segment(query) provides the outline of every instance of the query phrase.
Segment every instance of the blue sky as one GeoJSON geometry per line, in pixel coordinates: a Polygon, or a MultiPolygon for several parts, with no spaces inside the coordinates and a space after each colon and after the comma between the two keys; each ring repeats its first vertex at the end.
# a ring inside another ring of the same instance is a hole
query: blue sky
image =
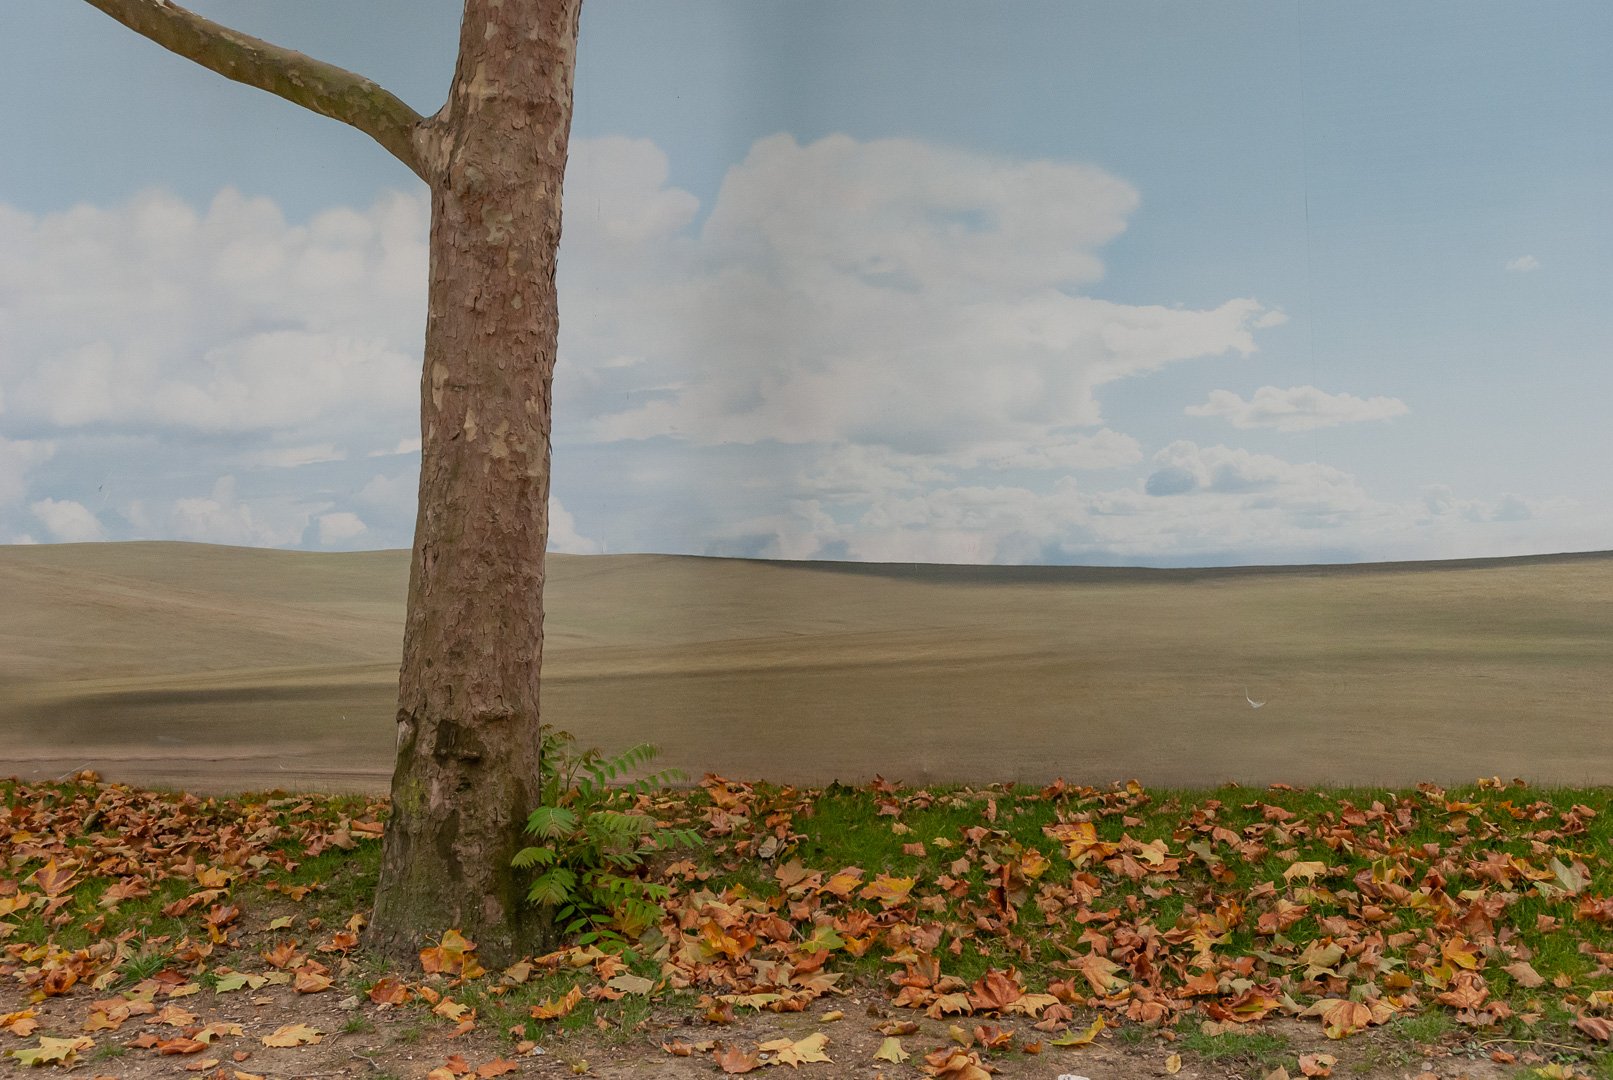
{"type": "MultiPolygon", "coordinates": [[[[1613,10],[1592,3],[813,3],[588,0],[584,10],[561,269],[562,331],[554,447],[555,548],[810,558],[1180,565],[1459,557],[1609,548],[1613,522],[1609,284],[1613,10]]],[[[334,550],[408,546],[413,524],[424,269],[425,187],[362,134],[174,58],[78,0],[41,0],[0,9],[0,96],[23,104],[0,117],[0,542],[183,539],[334,550]]],[[[452,69],[459,11],[453,0],[195,0],[201,14],[374,77],[424,113],[441,104],[452,69]]]]}

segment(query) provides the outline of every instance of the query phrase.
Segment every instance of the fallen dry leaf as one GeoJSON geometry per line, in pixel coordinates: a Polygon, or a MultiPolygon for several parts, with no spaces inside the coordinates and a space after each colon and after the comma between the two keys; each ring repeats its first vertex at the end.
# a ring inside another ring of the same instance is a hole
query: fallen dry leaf
{"type": "Polygon", "coordinates": [[[808,1036],[778,1050],[778,1062],[798,1068],[801,1063],[832,1062],[830,1058],[823,1051],[829,1040],[827,1035],[820,1032],[808,1036]]]}
{"type": "Polygon", "coordinates": [[[580,986],[573,986],[570,991],[559,999],[547,998],[541,1003],[530,1007],[531,1018],[542,1020],[562,1018],[568,1015],[584,997],[580,986]]]}
{"type": "Polygon", "coordinates": [[[270,1035],[261,1037],[262,1044],[271,1047],[289,1047],[316,1044],[321,1041],[324,1032],[307,1024],[297,1023],[282,1026],[270,1035]]]}
{"type": "Polygon", "coordinates": [[[904,1062],[911,1056],[910,1052],[903,1049],[899,1039],[893,1036],[887,1036],[883,1041],[874,1055],[874,1059],[888,1061],[898,1065],[904,1062]]]}
{"type": "Polygon", "coordinates": [[[740,1050],[737,1045],[730,1044],[722,1053],[716,1055],[716,1061],[718,1065],[724,1072],[732,1074],[741,1074],[754,1070],[760,1066],[760,1060],[757,1054],[747,1054],[740,1050]]]}
{"type": "Polygon", "coordinates": [[[1308,1077],[1330,1077],[1332,1067],[1338,1063],[1338,1059],[1331,1054],[1321,1053],[1301,1054],[1298,1062],[1301,1073],[1308,1077]]]}
{"type": "Polygon", "coordinates": [[[1501,968],[1524,988],[1536,988],[1547,982],[1527,961],[1519,961],[1501,968]]]}
{"type": "Polygon", "coordinates": [[[50,1063],[58,1063],[64,1066],[70,1065],[75,1059],[77,1054],[94,1048],[96,1041],[86,1036],[69,1039],[52,1038],[41,1036],[38,1047],[8,1050],[6,1054],[28,1066],[35,1066],[50,1063]]]}

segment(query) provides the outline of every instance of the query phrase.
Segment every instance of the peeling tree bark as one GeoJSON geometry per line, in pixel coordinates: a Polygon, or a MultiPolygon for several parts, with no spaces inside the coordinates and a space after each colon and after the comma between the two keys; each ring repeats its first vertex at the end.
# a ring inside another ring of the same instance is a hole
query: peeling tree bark
{"type": "Polygon", "coordinates": [[[510,862],[540,793],[538,697],[549,476],[551,385],[558,329],[555,276],[580,0],[466,0],[454,82],[445,108],[426,119],[368,79],[221,27],[165,0],[87,0],[142,35],[227,77],[267,90],[367,132],[426,181],[431,188],[430,281],[422,392],[422,465],[399,690],[398,755],[369,945],[397,954],[408,954],[449,927],[462,930],[491,965],[530,952],[543,929],[510,862]]]}
{"type": "Polygon", "coordinates": [[[432,149],[431,279],[422,392],[423,456],[398,711],[399,752],[370,943],[400,952],[451,926],[463,928],[491,962],[520,956],[539,931],[522,882],[508,864],[540,794],[538,694],[549,478],[551,390],[558,326],[555,273],[580,0],[466,0],[458,65],[448,105],[435,122],[442,141],[432,149]]]}

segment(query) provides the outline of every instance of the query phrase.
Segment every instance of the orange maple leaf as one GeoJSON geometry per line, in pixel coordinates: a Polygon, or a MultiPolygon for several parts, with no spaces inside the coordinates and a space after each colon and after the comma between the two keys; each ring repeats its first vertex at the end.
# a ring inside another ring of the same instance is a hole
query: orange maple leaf
{"type": "Polygon", "coordinates": [[[717,1063],[724,1072],[732,1074],[739,1074],[751,1071],[760,1066],[759,1054],[746,1054],[736,1045],[731,1044],[720,1054],[716,1058],[717,1063]]]}
{"type": "Polygon", "coordinates": [[[864,874],[863,869],[856,867],[846,867],[835,874],[825,883],[821,887],[822,891],[831,893],[842,898],[848,898],[861,880],[864,874]]]}

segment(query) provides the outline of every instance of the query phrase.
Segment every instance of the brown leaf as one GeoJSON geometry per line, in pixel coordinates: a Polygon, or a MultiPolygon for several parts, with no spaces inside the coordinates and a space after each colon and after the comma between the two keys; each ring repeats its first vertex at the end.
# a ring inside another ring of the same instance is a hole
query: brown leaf
{"type": "Polygon", "coordinates": [[[1608,1042],[1613,1039],[1613,1025],[1605,1018],[1590,1016],[1579,1016],[1574,1019],[1573,1026],[1594,1040],[1608,1042]]]}
{"type": "Polygon", "coordinates": [[[197,1015],[175,1005],[167,1005],[157,1012],[153,1018],[152,1022],[162,1024],[183,1027],[194,1025],[198,1019],[197,1015]]]}
{"type": "Polygon", "coordinates": [[[333,980],[326,975],[312,973],[306,970],[300,970],[295,973],[294,988],[296,992],[305,994],[321,992],[330,988],[333,984],[333,980]]]}
{"type": "Polygon", "coordinates": [[[0,1015],[0,1030],[6,1030],[17,1036],[27,1038],[39,1026],[36,1018],[40,1015],[36,1009],[29,1009],[0,1015]]]}
{"type": "Polygon", "coordinates": [[[176,1055],[196,1053],[206,1048],[208,1044],[196,1039],[183,1037],[159,1042],[156,1047],[161,1055],[176,1055]]]}
{"type": "Polygon", "coordinates": [[[1458,1009],[1477,1009],[1485,1000],[1490,993],[1482,976],[1474,971],[1462,971],[1457,973],[1452,982],[1451,989],[1436,996],[1438,1001],[1458,1009]]]}
{"type": "Polygon", "coordinates": [[[1320,1077],[1326,1077],[1330,1076],[1332,1066],[1338,1063],[1337,1058],[1332,1055],[1324,1053],[1303,1054],[1299,1058],[1299,1069],[1305,1076],[1320,1077]]]}
{"type": "Polygon", "coordinates": [[[77,884],[77,871],[58,868],[53,857],[40,869],[26,879],[39,887],[50,897],[55,897],[77,884]]]}
{"type": "Polygon", "coordinates": [[[975,1039],[980,1042],[982,1046],[988,1049],[999,1050],[1007,1049],[1010,1045],[1013,1033],[1011,1030],[1006,1031],[995,1025],[981,1025],[975,1027],[973,1033],[975,1039]]]}
{"type": "Polygon", "coordinates": [[[476,1075],[483,1080],[488,1080],[492,1077],[515,1071],[519,1068],[517,1064],[499,1057],[476,1068],[476,1075]]]}
{"type": "Polygon", "coordinates": [[[300,958],[296,951],[297,942],[292,941],[281,943],[261,953],[264,960],[278,969],[284,969],[297,966],[294,961],[300,958]]]}
{"type": "Polygon", "coordinates": [[[368,992],[369,999],[375,1003],[389,1003],[395,1005],[406,1003],[410,997],[408,987],[392,977],[384,977],[375,984],[368,992]]]}
{"type": "Polygon", "coordinates": [[[1527,961],[1519,961],[1508,965],[1501,968],[1523,987],[1528,988],[1534,988],[1543,985],[1546,981],[1527,961]]]}
{"type": "Polygon", "coordinates": [[[721,1054],[716,1056],[717,1063],[724,1072],[732,1074],[739,1074],[751,1071],[760,1066],[759,1056],[753,1053],[747,1054],[740,1050],[738,1046],[730,1044],[721,1054]]]}
{"type": "Polygon", "coordinates": [[[1023,994],[1021,988],[1010,978],[1010,974],[992,967],[975,983],[969,996],[969,1002],[974,1009],[984,1011],[998,1010],[1018,1000],[1023,994]]]}

